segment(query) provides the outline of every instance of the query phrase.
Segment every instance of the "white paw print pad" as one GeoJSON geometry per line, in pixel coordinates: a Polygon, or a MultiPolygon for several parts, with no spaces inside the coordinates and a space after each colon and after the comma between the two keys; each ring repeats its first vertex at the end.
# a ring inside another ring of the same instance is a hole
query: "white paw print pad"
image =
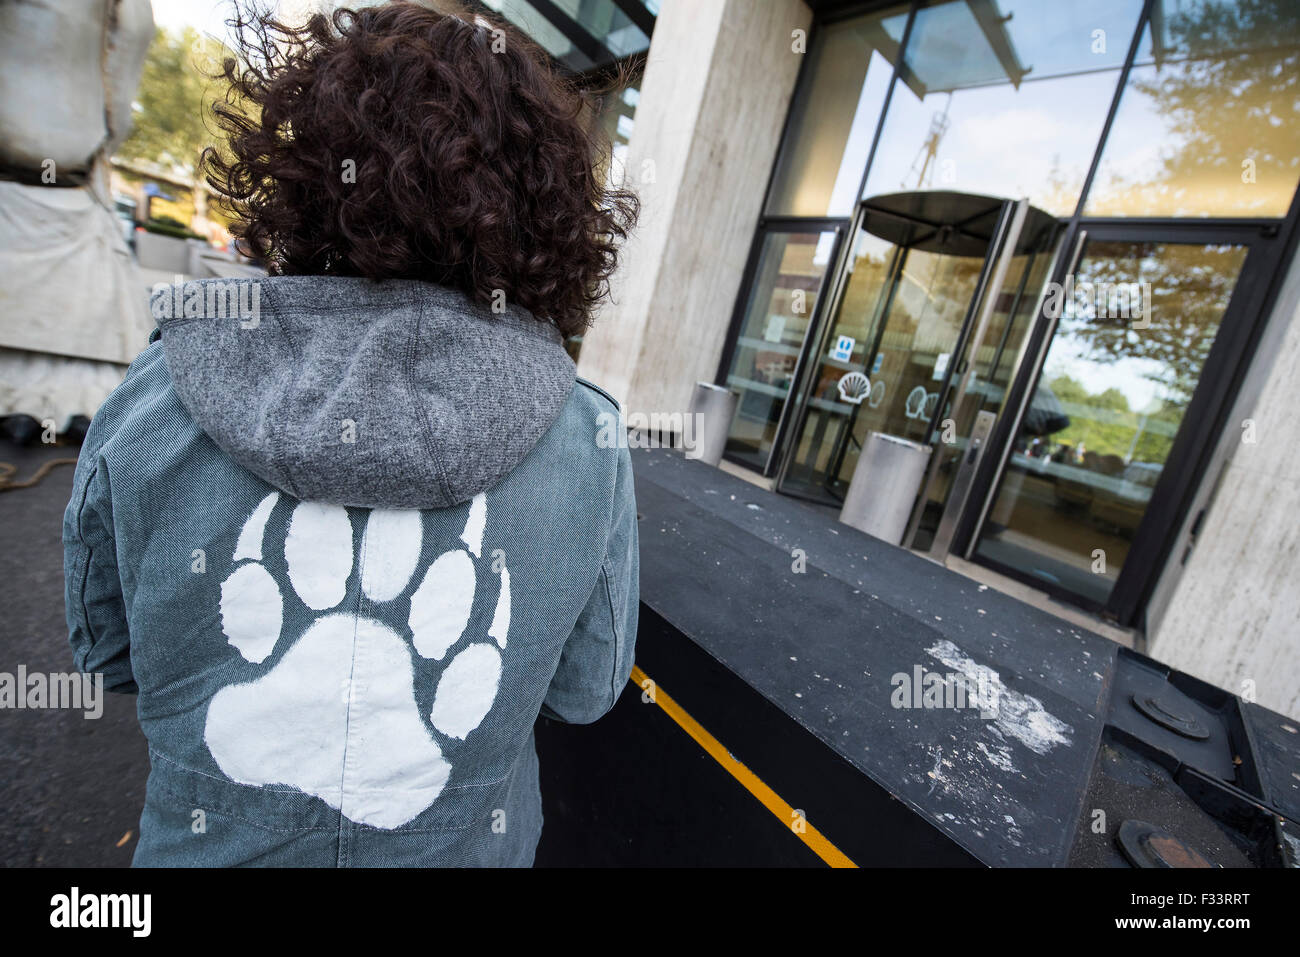
{"type": "Polygon", "coordinates": [[[232,558],[236,566],[221,586],[221,628],[229,644],[249,663],[261,665],[288,636],[282,635],[287,587],[317,616],[273,665],[253,681],[225,686],[211,700],[205,726],[206,745],[221,770],[234,781],[255,786],[285,785],[316,796],[354,822],[391,830],[408,822],[435,803],[452,771],[437,738],[464,740],[488,714],[497,694],[510,620],[509,571],[500,563],[498,596],[486,640],[463,641],[471,618],[488,509],[482,493],[471,501],[461,543],[420,569],[424,538],[422,512],[378,509],[369,511],[357,556],[363,606],[341,608],[354,567],[353,525],[345,508],[301,501],[292,512],[282,547],[286,582],[278,582],[262,556],[268,521],[281,496],[275,491],[263,499],[243,527],[232,558]],[[444,664],[427,715],[418,705],[413,651],[422,658],[444,664]]]}

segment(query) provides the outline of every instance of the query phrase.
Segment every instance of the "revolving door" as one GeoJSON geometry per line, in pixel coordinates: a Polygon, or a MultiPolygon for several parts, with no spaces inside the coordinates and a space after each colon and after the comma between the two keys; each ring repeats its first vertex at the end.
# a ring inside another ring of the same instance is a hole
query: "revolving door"
{"type": "Polygon", "coordinates": [[[821,321],[809,332],[777,476],[780,491],[837,507],[842,502],[870,431],[931,448],[928,468],[912,505],[903,545],[941,557],[946,550],[968,483],[1016,371],[1060,238],[1057,219],[1022,202],[942,190],[881,195],[860,204],[841,282],[821,321]]]}

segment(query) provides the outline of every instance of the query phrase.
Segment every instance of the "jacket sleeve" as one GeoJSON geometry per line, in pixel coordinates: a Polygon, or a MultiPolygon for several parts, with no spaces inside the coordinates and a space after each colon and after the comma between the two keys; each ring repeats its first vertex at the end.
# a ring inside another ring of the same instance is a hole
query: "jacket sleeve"
{"type": "Polygon", "coordinates": [[[613,519],[605,557],[592,593],[564,647],[541,711],[544,716],[566,722],[583,724],[594,722],[612,709],[629,678],[634,659],[639,603],[639,560],[637,518],[630,455],[626,448],[620,449],[614,493],[613,519]]]}
{"type": "Polygon", "coordinates": [[[63,531],[65,585],[65,608],[75,667],[85,674],[103,673],[105,687],[111,691],[135,693],[138,689],[130,666],[130,638],[118,569],[112,519],[111,495],[107,476],[93,449],[83,448],[82,461],[78,463],[72,498],[65,513],[63,531]]]}

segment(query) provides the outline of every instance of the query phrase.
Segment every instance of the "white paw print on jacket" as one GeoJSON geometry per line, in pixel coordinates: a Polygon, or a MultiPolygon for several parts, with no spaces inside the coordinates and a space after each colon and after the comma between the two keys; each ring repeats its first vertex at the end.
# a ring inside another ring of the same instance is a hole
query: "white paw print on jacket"
{"type": "Polygon", "coordinates": [[[451,766],[430,727],[447,739],[463,740],[478,727],[495,702],[510,622],[509,570],[500,562],[500,589],[485,640],[470,640],[450,658],[439,676],[427,722],[416,702],[413,654],[441,663],[462,639],[471,619],[487,515],[486,497],[480,493],[470,504],[460,546],[444,552],[424,569],[418,568],[424,541],[424,514],[416,510],[369,510],[359,550],[354,549],[352,522],[345,508],[300,501],[294,508],[283,543],[288,582],[278,582],[262,561],[267,523],[282,494],[274,491],[262,500],[243,527],[232,558],[236,566],[221,586],[221,629],[230,645],[248,662],[261,665],[284,641],[284,588],[291,589],[316,617],[272,667],[252,681],[225,686],[212,698],[206,719],[205,742],[221,771],[239,783],[258,786],[284,785],[316,796],[354,822],[389,829],[403,825],[434,804],[450,777],[451,766]],[[340,610],[354,566],[355,551],[364,603],[378,611],[410,593],[405,633],[359,610],[340,610]]]}

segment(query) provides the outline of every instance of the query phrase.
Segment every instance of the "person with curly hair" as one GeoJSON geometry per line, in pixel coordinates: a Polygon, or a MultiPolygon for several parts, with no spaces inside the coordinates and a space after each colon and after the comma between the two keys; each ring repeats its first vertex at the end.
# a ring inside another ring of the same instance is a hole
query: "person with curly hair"
{"type": "Polygon", "coordinates": [[[286,24],[264,9],[237,13],[238,54],[223,65],[230,92],[214,113],[225,142],[204,156],[208,179],[227,205],[239,245],[268,266],[267,279],[205,280],[154,289],[152,339],[91,423],[64,523],[67,620],[77,668],[134,695],[152,759],[135,865],[529,866],[543,825],[532,724],[539,716],[591,723],[615,705],[632,669],[639,594],[636,512],[627,442],[608,440],[621,411],[604,391],[578,378],[563,342],[588,326],[639,210],[636,195],[606,182],[587,98],[511,26],[442,7],[400,0],[286,24]]]}

